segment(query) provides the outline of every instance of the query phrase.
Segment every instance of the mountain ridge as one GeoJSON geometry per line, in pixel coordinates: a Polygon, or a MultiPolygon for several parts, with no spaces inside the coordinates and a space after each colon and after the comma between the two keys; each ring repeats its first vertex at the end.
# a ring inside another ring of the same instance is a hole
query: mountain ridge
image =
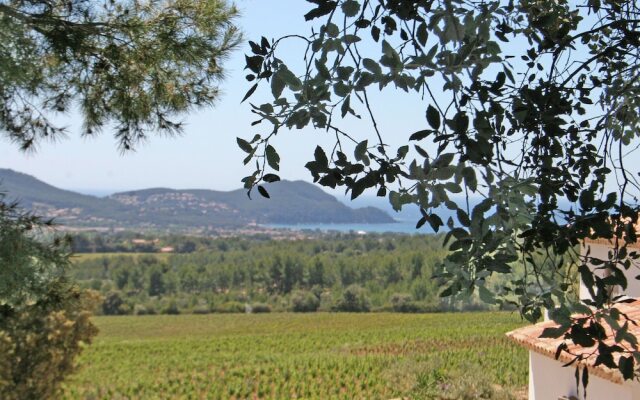
{"type": "Polygon", "coordinates": [[[104,197],[93,196],[58,188],[27,174],[8,169],[0,169],[0,192],[5,192],[9,199],[19,201],[22,206],[44,216],[55,218],[60,224],[72,227],[102,227],[163,229],[196,227],[209,229],[238,227],[261,224],[346,223],[390,223],[394,221],[387,213],[374,207],[350,208],[312,184],[302,181],[283,181],[266,185],[272,199],[264,199],[257,193],[249,199],[244,188],[227,191],[218,191],[206,189],[177,189],[158,187],[117,192],[104,197]]]}

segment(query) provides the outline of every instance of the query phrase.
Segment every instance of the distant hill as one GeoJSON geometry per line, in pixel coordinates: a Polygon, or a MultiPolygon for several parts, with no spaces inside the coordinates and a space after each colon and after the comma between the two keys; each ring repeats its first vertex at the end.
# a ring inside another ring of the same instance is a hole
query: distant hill
{"type": "Polygon", "coordinates": [[[394,221],[388,214],[378,208],[370,207],[352,209],[310,183],[299,181],[283,181],[267,185],[271,199],[264,199],[256,192],[251,200],[243,189],[226,192],[200,189],[184,190],[157,188],[123,192],[100,198],[57,188],[28,175],[8,169],[0,169],[0,192],[5,192],[9,198],[20,202],[22,206],[48,217],[54,217],[60,224],[82,227],[117,227],[165,229],[175,227],[233,228],[255,224],[350,223],[388,223],[394,221]]]}

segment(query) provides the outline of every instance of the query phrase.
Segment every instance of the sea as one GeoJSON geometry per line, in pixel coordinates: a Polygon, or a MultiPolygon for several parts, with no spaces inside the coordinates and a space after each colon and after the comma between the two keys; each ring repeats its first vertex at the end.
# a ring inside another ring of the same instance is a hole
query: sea
{"type": "MultiPolygon", "coordinates": [[[[353,201],[345,197],[336,196],[338,200],[342,202],[346,205],[353,208],[373,206],[384,211],[396,221],[395,223],[382,223],[378,224],[358,223],[320,223],[298,224],[264,224],[268,227],[278,229],[285,229],[301,231],[356,233],[364,234],[369,233],[387,233],[412,234],[433,234],[434,232],[428,223],[416,230],[416,225],[421,217],[419,210],[415,205],[407,205],[400,212],[396,212],[391,206],[386,198],[370,197],[364,196],[353,201]]],[[[435,211],[445,223],[449,217],[455,215],[449,210],[443,207],[435,211]]],[[[440,231],[447,229],[445,225],[440,231]]]]}
{"type": "Polygon", "coordinates": [[[414,234],[421,234],[434,233],[430,227],[423,227],[416,230],[416,220],[409,221],[397,220],[397,223],[368,224],[364,223],[360,224],[348,223],[324,223],[302,224],[268,224],[264,226],[276,229],[285,229],[301,231],[328,232],[355,233],[363,234],[370,233],[391,233],[414,234]]]}

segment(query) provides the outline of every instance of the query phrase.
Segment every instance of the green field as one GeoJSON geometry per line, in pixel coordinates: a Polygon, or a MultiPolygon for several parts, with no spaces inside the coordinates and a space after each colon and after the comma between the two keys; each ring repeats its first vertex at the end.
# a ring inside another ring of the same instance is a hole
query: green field
{"type": "Polygon", "coordinates": [[[113,399],[387,399],[400,397],[419,398],[519,398],[527,382],[527,352],[505,340],[504,333],[524,323],[515,314],[482,312],[449,314],[317,314],[197,315],[129,317],[98,317],[94,320],[101,330],[98,338],[82,355],[78,372],[67,382],[64,398],[113,399]]]}

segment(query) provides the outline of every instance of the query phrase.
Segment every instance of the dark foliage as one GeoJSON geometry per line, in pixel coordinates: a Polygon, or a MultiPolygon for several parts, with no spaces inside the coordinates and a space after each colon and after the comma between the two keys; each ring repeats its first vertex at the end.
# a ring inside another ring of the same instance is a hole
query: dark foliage
{"type": "MultiPolygon", "coordinates": [[[[610,288],[627,286],[625,273],[639,257],[625,246],[637,240],[640,186],[637,154],[640,126],[640,52],[640,6],[637,1],[587,0],[580,2],[531,0],[513,1],[425,1],[313,0],[305,17],[315,25],[308,36],[295,34],[256,43],[246,61],[254,82],[249,95],[265,85],[272,93],[274,101],[251,106],[258,124],[270,125],[244,144],[247,165],[254,158],[274,159],[278,151],[272,147],[273,137],[291,128],[313,127],[336,138],[333,147],[317,147],[307,167],[316,182],[327,187],[343,187],[354,199],[368,189],[387,197],[396,210],[411,204],[423,213],[416,226],[428,224],[435,230],[449,228],[444,242],[450,251],[437,275],[447,281],[440,295],[457,298],[478,293],[485,302],[518,305],[522,315],[532,321],[539,320],[545,307],[563,327],[557,334],[569,341],[598,344],[608,353],[640,356],[636,341],[626,339],[623,347],[609,348],[597,333],[608,326],[619,332],[627,321],[611,307],[619,300],[610,288]],[[391,88],[420,100],[424,124],[417,132],[405,132],[406,143],[394,149],[385,140],[386,134],[400,135],[395,126],[387,134],[376,121],[375,98],[392,103],[391,88]],[[605,259],[595,260],[592,254],[579,254],[579,245],[587,238],[612,239],[613,249],[605,259]],[[571,277],[578,270],[592,290],[592,301],[574,302],[571,277]],[[527,278],[507,279],[501,288],[486,288],[490,275],[510,276],[514,261],[521,259],[527,278]],[[279,46],[290,40],[307,42],[306,52],[288,61],[279,46]],[[370,137],[360,137],[351,124],[341,121],[355,118],[369,121],[370,137]],[[444,205],[457,215],[444,221],[436,210],[444,205]],[[472,207],[469,196],[484,198],[472,207]],[[571,318],[573,313],[586,313],[588,318],[571,318]],[[294,71],[293,65],[304,65],[304,70],[294,71]],[[596,265],[595,273],[586,265],[596,265]]],[[[277,172],[277,165],[258,163],[255,171],[243,180],[249,190],[277,172]]],[[[636,358],[628,357],[620,364],[610,363],[628,377],[636,358]]]]}

